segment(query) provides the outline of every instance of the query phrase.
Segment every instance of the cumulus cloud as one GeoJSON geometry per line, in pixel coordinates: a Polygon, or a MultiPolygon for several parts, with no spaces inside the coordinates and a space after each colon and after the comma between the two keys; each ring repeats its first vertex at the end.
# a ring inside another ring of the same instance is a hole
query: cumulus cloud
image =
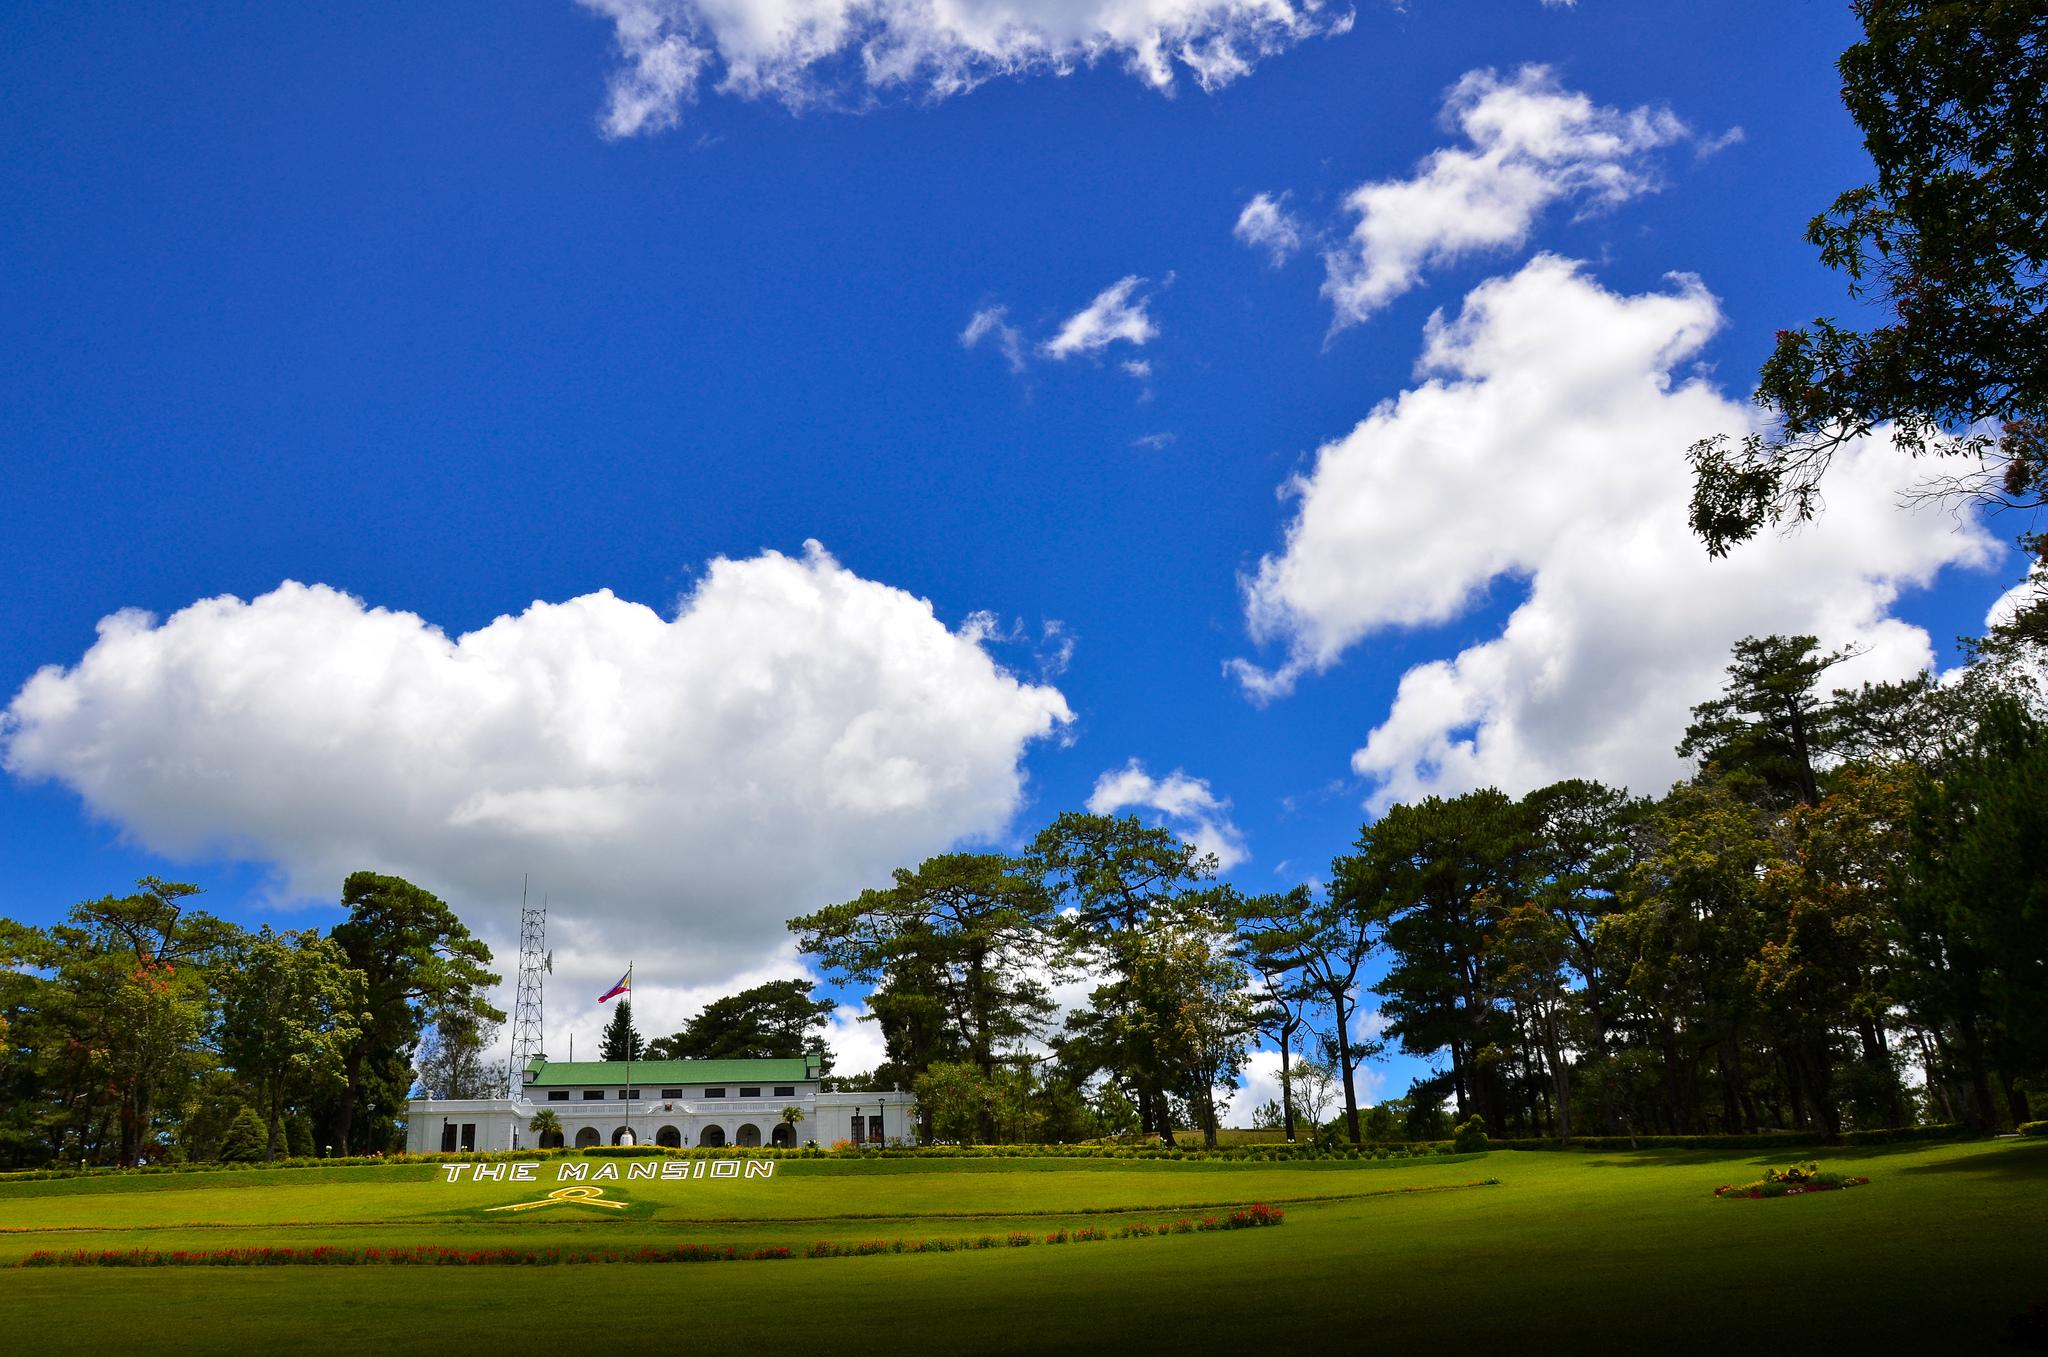
{"type": "Polygon", "coordinates": [[[1301,246],[1303,233],[1299,222],[1284,209],[1283,202],[1262,191],[1246,204],[1235,223],[1232,234],[1243,245],[1266,253],[1273,268],[1282,267],[1301,246]]]}
{"type": "Polygon", "coordinates": [[[578,0],[611,22],[621,65],[611,78],[603,131],[615,138],[674,127],[708,71],[717,69],[719,90],[747,98],[773,98],[793,107],[866,100],[894,91],[939,98],[960,93],[994,77],[1059,73],[1111,61],[1157,90],[1170,92],[1183,72],[1207,92],[1250,73],[1258,61],[1312,37],[1349,31],[1352,12],[1332,13],[1322,0],[1075,0],[1055,5],[1016,0],[724,0],[578,0]]]}
{"type": "Polygon", "coordinates": [[[1148,313],[1149,297],[1137,293],[1147,280],[1131,274],[1104,289],[1085,308],[1066,319],[1057,332],[1040,350],[1048,357],[1062,361],[1076,355],[1096,355],[1117,341],[1142,347],[1160,333],[1148,313]]]}
{"type": "Polygon", "coordinates": [[[284,898],[333,900],[345,873],[365,867],[402,874],[468,908],[501,904],[508,917],[523,874],[550,897],[558,986],[611,981],[631,958],[650,991],[787,972],[786,918],[848,896],[900,864],[1006,829],[1023,796],[1022,751],[1072,719],[1057,690],[1021,681],[996,664],[969,628],[948,631],[925,600],[853,574],[811,542],[802,555],[715,560],[670,617],[605,591],[530,608],[454,638],[414,614],[377,608],[327,586],[289,583],[253,599],[205,598],[162,620],[131,610],[102,620],[97,641],[74,665],[38,671],[0,716],[0,764],[20,779],[59,781],[137,844],[178,859],[226,857],[271,864],[284,898]]]}
{"type": "Polygon", "coordinates": [[[1382,404],[1285,487],[1296,505],[1283,552],[1263,558],[1243,587],[1253,637],[1286,644],[1287,659],[1272,671],[1238,660],[1232,668],[1254,699],[1272,699],[1374,633],[1455,622],[1500,594],[1520,598],[1497,636],[1404,673],[1390,711],[1353,756],[1352,769],[1376,785],[1375,804],[1493,783],[1514,792],[1573,774],[1657,790],[1680,771],[1671,751],[1691,705],[1718,691],[1730,645],[1745,634],[1806,633],[1865,652],[1841,674],[1845,682],[1915,673],[1932,658],[1927,634],[1890,614],[1901,589],[1926,585],[1946,565],[1988,566],[2000,550],[1976,521],[1899,507],[1916,468],[1879,436],[1851,446],[1839,457],[1824,522],[1751,543],[1724,561],[1711,560],[1685,526],[1691,481],[1682,450],[1702,435],[1750,430],[1755,412],[1699,375],[1678,373],[1722,322],[1716,301],[1696,278],[1674,277],[1669,290],[1630,297],[1608,292],[1569,261],[1542,255],[1515,274],[1479,286],[1454,319],[1437,314],[1427,325],[1419,385],[1382,404]]]}
{"type": "Polygon", "coordinates": [[[1026,366],[1023,336],[1018,328],[1007,323],[1007,307],[993,304],[976,312],[959,338],[962,347],[971,350],[984,340],[992,340],[1013,373],[1022,373],[1026,366]]]}
{"type": "Polygon", "coordinates": [[[1576,200],[1590,212],[1654,190],[1658,181],[1649,153],[1686,135],[1686,126],[1669,111],[1641,107],[1628,111],[1596,105],[1585,95],[1563,89],[1547,67],[1531,65],[1505,79],[1491,69],[1468,72],[1448,91],[1442,117],[1446,128],[1462,133],[1467,144],[1438,150],[1423,160],[1410,177],[1366,183],[1346,196],[1344,208],[1358,218],[1345,242],[1327,252],[1323,293],[1333,304],[1333,329],[1362,321],[1419,282],[1425,268],[1478,252],[1520,247],[1543,211],[1561,200],[1576,200]]]}
{"type": "Polygon", "coordinates": [[[1224,871],[1244,861],[1248,855],[1242,833],[1229,817],[1230,803],[1216,796],[1206,780],[1195,778],[1178,769],[1163,778],[1153,778],[1135,757],[1121,768],[1106,771],[1099,777],[1085,806],[1090,813],[1107,815],[1135,809],[1157,811],[1166,826],[1202,852],[1213,854],[1224,871]]]}

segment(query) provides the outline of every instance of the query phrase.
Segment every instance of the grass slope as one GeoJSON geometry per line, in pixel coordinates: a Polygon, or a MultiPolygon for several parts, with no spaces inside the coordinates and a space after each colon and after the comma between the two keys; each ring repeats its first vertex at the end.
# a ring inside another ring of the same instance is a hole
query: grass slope
{"type": "Polygon", "coordinates": [[[870,1164],[788,1160],[771,1181],[619,1186],[635,1208],[600,1222],[570,1208],[487,1217],[484,1206],[536,1196],[556,1183],[446,1185],[422,1166],[0,1184],[0,1262],[42,1247],[188,1248],[254,1244],[805,1243],[975,1234],[1169,1216],[1258,1199],[1289,1204],[1282,1229],[968,1254],[734,1264],[496,1269],[0,1270],[0,1328],[30,1336],[38,1353],[100,1350],[113,1334],[142,1351],[216,1351],[322,1343],[398,1351],[467,1349],[482,1326],[537,1323],[567,1343],[650,1340],[688,1349],[837,1342],[914,1352],[1175,1351],[1281,1344],[1408,1354],[1490,1343],[1514,1352],[2000,1351],[2007,1318],[2048,1294],[2048,1144],[1983,1143],[1831,1152],[1825,1164],[1873,1179],[1854,1191],[1774,1201],[1715,1202],[1714,1186],[1756,1177],[1757,1155],[1494,1153],[1474,1160],[1298,1166],[1004,1160],[870,1164]],[[1405,1194],[1492,1177],[1501,1186],[1405,1194]]]}

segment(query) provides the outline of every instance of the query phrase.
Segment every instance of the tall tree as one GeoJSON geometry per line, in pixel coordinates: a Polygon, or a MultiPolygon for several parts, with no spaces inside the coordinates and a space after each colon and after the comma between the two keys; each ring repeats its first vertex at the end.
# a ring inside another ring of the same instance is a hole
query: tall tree
{"type": "Polygon", "coordinates": [[[1059,928],[1069,957],[1110,977],[1091,997],[1093,1014],[1104,1021],[1071,1023],[1067,1048],[1073,1059],[1089,1058],[1135,1093],[1143,1128],[1172,1142],[1171,1072],[1155,1062],[1152,1051],[1141,1045],[1119,1045],[1119,1036],[1159,1029],[1166,1015],[1139,1010],[1159,998],[1132,982],[1147,932],[1189,913],[1220,913],[1215,860],[1164,828],[1144,826],[1138,819],[1068,811],[1033,839],[1032,866],[1064,907],[1059,928]]]}
{"type": "Polygon", "coordinates": [[[601,1036],[600,1059],[609,1062],[639,1061],[649,1059],[647,1044],[634,1024],[630,998],[620,998],[601,1036]]]}
{"type": "Polygon", "coordinates": [[[1845,652],[1821,653],[1813,636],[1751,638],[1735,643],[1723,694],[1693,707],[1693,719],[1676,751],[1680,757],[1698,759],[1763,804],[1782,806],[1797,800],[1814,807],[1821,797],[1820,761],[1849,739],[1842,696],[1823,696],[1818,687],[1824,673],[1850,656],[1845,652]]]}
{"type": "MultiPolygon", "coordinates": [[[[1014,1057],[1026,1040],[1037,1035],[1053,1010],[1045,980],[1051,967],[1052,900],[1037,877],[1021,861],[995,854],[948,854],[928,859],[914,870],[897,868],[890,885],[789,922],[803,952],[820,957],[835,977],[879,985],[870,1005],[888,1040],[894,1079],[912,1083],[932,1063],[964,1060],[992,1087],[999,1064],[1014,1057]]],[[[991,1122],[978,1132],[986,1140],[997,1134],[991,1122]]]]}
{"type": "Polygon", "coordinates": [[[710,1002],[676,1034],[650,1042],[647,1058],[689,1060],[810,1057],[828,1074],[831,1055],[823,1037],[828,1018],[836,1006],[829,1000],[813,998],[811,982],[792,979],[768,982],[710,1002]]]}
{"type": "Polygon", "coordinates": [[[411,1058],[424,1029],[443,1018],[466,1014],[485,1021],[502,1022],[506,1016],[484,997],[500,977],[488,969],[492,954],[439,898],[402,878],[360,871],[345,879],[341,901],[350,914],[330,932],[353,968],[364,973],[365,1021],[344,1054],[344,1089],[330,1110],[322,1140],[349,1154],[360,1146],[380,1146],[388,1140],[412,1083],[411,1058]]]}
{"type": "Polygon", "coordinates": [[[2022,1081],[2048,1076],[2048,727],[2015,702],[1991,707],[1977,731],[1920,790],[1909,834],[1910,871],[1901,884],[1899,908],[1906,949],[1917,964],[1911,984],[1949,1058],[1960,1065],[1972,1090],[1968,1119],[1982,1127],[1996,1120],[1991,1084],[1997,1075],[2008,1115],[2016,1124],[2034,1115],[2022,1081]]]}
{"type": "Polygon", "coordinates": [[[146,876],[135,894],[78,904],[65,923],[18,935],[30,964],[53,971],[54,988],[45,992],[50,1031],[67,1035],[67,1054],[49,1073],[66,1086],[67,1122],[81,1157],[95,1157],[88,1143],[99,1113],[110,1116],[115,1162],[131,1166],[151,1141],[162,1095],[191,1075],[201,1057],[201,1039],[212,1017],[213,995],[209,972],[239,931],[203,913],[187,911],[183,902],[200,888],[146,876]]]}
{"type": "Polygon", "coordinates": [[[1356,1073],[1364,1061],[1380,1054],[1384,1043],[1353,1031],[1360,1002],[1358,979],[1362,967],[1378,945],[1377,926],[1382,920],[1384,876],[1372,865],[1357,859],[1340,859],[1333,866],[1335,881],[1324,901],[1311,905],[1302,918],[1309,931],[1300,952],[1303,983],[1330,1021],[1321,1038],[1326,1063],[1335,1069],[1343,1086],[1347,1135],[1353,1145],[1361,1142],[1356,1073]]]}
{"type": "Polygon", "coordinates": [[[1236,1083],[1257,1020],[1254,1001],[1248,993],[1249,970],[1231,955],[1231,936],[1221,921],[1195,910],[1184,910],[1135,934],[1124,956],[1125,977],[1100,991],[1119,988],[1129,1001],[1110,1006],[1104,1017],[1120,1051],[1158,1079],[1160,1090],[1187,1107],[1210,1149],[1216,1147],[1219,1117],[1215,1089],[1236,1083]]]}
{"type": "Polygon", "coordinates": [[[340,946],[310,930],[275,933],[267,926],[235,947],[226,978],[220,1026],[221,1049],[232,1068],[258,1090],[267,1127],[266,1158],[276,1158],[283,1143],[286,1102],[341,1080],[344,1051],[361,1032],[363,976],[349,967],[340,946]]]}
{"type": "MultiPolygon", "coordinates": [[[[1898,446],[1911,455],[1938,455],[1960,468],[1934,488],[2008,504],[2048,502],[2048,93],[2048,9],[2035,0],[1852,0],[1864,34],[1841,58],[1842,96],[1877,170],[1874,182],[1845,191],[1807,229],[1825,264],[1846,273],[1852,298],[1872,306],[1880,321],[1863,331],[1820,318],[1804,329],[1781,331],[1763,370],[1755,399],[1777,417],[1777,428],[1733,444],[1715,437],[1695,445],[1692,526],[1716,555],[1784,518],[1807,519],[1817,511],[1829,461],[1846,443],[1888,423],[1898,446]]],[[[2036,595],[2033,611],[2048,610],[2048,595],[2036,595]]],[[[2035,537],[2033,548],[2048,553],[2048,538],[2035,537]]]]}
{"type": "Polygon", "coordinates": [[[416,1084],[442,1099],[472,1099],[496,1096],[503,1091],[505,1079],[502,1063],[486,1058],[498,1036],[499,1026],[468,1013],[451,1013],[440,1018],[422,1040],[414,1071],[416,1084]]]}
{"type": "Polygon", "coordinates": [[[1512,1044],[1484,947],[1487,908],[1520,899],[1531,838],[1521,806],[1490,787],[1448,800],[1432,797],[1414,806],[1397,805],[1362,831],[1355,854],[1334,863],[1336,901],[1379,925],[1394,962],[1378,986],[1390,1031],[1411,1052],[1425,1056],[1448,1051],[1459,1120],[1477,1112],[1494,1128],[1505,1125],[1509,1108],[1498,1067],[1500,1053],[1512,1044]]]}
{"type": "Polygon", "coordinates": [[[1256,979],[1254,1025],[1274,1039],[1280,1053],[1281,1127],[1288,1142],[1295,1140],[1294,1082],[1290,1077],[1296,1035],[1308,1024],[1308,1008],[1318,992],[1307,974],[1308,953],[1317,935],[1314,900],[1306,886],[1288,892],[1247,897],[1230,896],[1227,905],[1238,939],[1237,955],[1256,979]]]}

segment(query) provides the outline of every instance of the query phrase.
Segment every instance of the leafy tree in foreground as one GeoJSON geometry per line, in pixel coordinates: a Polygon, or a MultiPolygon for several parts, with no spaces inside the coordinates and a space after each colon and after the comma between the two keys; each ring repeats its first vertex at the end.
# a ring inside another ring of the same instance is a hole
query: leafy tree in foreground
{"type": "MultiPolygon", "coordinates": [[[[1946,458],[1963,468],[1933,488],[1996,503],[2038,505],[2048,501],[2048,9],[2036,0],[1852,0],[1864,36],[1841,57],[1842,95],[1877,169],[1874,182],[1844,192],[1807,229],[1825,264],[1846,273],[1852,298],[1874,304],[1881,320],[1863,331],[1820,318],[1804,329],[1782,331],[1762,372],[1755,400],[1777,418],[1776,429],[1732,444],[1720,436],[1695,444],[1692,526],[1716,556],[1772,523],[1816,514],[1830,460],[1844,445],[1889,421],[1904,452],[1946,458]]],[[[2025,621],[2048,628],[2048,593],[2037,593],[2025,621]]],[[[2033,537],[2036,553],[2048,553],[2048,538],[2033,537]]]]}
{"type": "Polygon", "coordinates": [[[1973,1092],[1968,1118],[1980,1127],[1993,1123],[1991,1084],[1996,1074],[2015,1125],[2035,1115],[2021,1080],[2048,1076],[2048,727],[2014,703],[1992,709],[1967,748],[1960,750],[1940,779],[1923,787],[1910,828],[1911,873],[1898,902],[1906,947],[1916,964],[1911,978],[1948,1058],[1959,1064],[1973,1092]]]}
{"type": "Polygon", "coordinates": [[[1075,1070],[1102,1071],[1134,1093],[1142,1128],[1173,1141],[1172,1089],[1179,1072],[1168,1067],[1166,1049],[1153,1039],[1175,1022],[1172,1014],[1148,1006],[1174,1002],[1169,990],[1136,982],[1148,936],[1185,915],[1219,913],[1223,898],[1214,883],[1217,862],[1164,828],[1144,826],[1138,819],[1068,811],[1035,837],[1030,855],[1037,874],[1066,907],[1059,926],[1069,957],[1106,973],[1110,979],[1091,994],[1091,1010],[1071,1016],[1061,1045],[1062,1061],[1075,1070]]]}
{"type": "Polygon", "coordinates": [[[812,997],[810,981],[794,979],[769,982],[710,1002],[677,1033],[648,1043],[648,1059],[694,1060],[811,1057],[829,1074],[831,1057],[823,1035],[833,1002],[812,997]]]}
{"type": "Polygon", "coordinates": [[[387,1143],[412,1083],[412,1054],[424,1030],[446,1017],[468,1016],[488,1022],[502,1022],[505,1016],[484,997],[501,978],[488,969],[492,954],[439,898],[402,878],[360,871],[345,879],[341,902],[351,913],[330,935],[346,954],[349,967],[363,972],[365,987],[364,1022],[344,1053],[345,1090],[330,1109],[320,1138],[345,1153],[387,1143]]]}
{"type": "MultiPolygon", "coordinates": [[[[1051,970],[1051,900],[1038,879],[1017,860],[994,854],[946,854],[926,860],[915,870],[897,869],[890,887],[865,891],[857,898],[791,921],[801,951],[818,956],[839,977],[879,985],[869,1004],[888,1042],[891,1079],[913,1083],[931,1065],[958,1060],[973,1065],[988,1081],[1049,1018],[1053,1009],[1044,980],[1051,970]]],[[[993,1122],[978,1128],[983,1140],[996,1136],[993,1122]]],[[[926,1133],[941,1134],[927,1117],[926,1133]]]]}
{"type": "Polygon", "coordinates": [[[334,943],[310,930],[275,933],[268,927],[236,948],[225,987],[220,1027],[221,1050],[231,1065],[259,1091],[267,1126],[266,1158],[275,1158],[284,1142],[286,1101],[342,1079],[344,1052],[360,1033],[362,975],[347,966],[345,953],[334,943]]]}
{"type": "Polygon", "coordinates": [[[73,908],[66,923],[22,933],[28,963],[53,971],[53,987],[46,991],[46,1036],[63,1039],[63,1051],[47,1051],[46,1077],[54,1079],[69,1110],[69,1133],[82,1157],[97,1157],[89,1143],[99,1111],[111,1113],[116,1162],[131,1166],[152,1141],[163,1095],[174,1088],[173,1101],[182,1101],[182,1084],[201,1064],[200,1042],[214,1010],[209,970],[240,931],[203,913],[187,913],[182,902],[199,891],[197,887],[148,877],[137,894],[83,903],[73,908]]]}

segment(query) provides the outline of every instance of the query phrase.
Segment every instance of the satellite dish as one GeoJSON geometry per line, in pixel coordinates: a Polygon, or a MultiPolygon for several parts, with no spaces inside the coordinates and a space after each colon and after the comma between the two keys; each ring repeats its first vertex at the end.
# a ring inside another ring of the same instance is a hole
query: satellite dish
{"type": "Polygon", "coordinates": [[[552,951],[545,953],[543,967],[546,972],[551,974],[553,969],[552,960],[552,951]]]}

